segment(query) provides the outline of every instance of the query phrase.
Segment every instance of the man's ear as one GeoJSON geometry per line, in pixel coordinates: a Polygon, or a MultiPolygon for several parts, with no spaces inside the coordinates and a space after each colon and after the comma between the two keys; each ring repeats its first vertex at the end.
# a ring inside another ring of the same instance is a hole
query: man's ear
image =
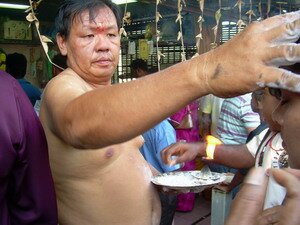
{"type": "Polygon", "coordinates": [[[263,106],[262,101],[257,101],[257,106],[259,110],[262,110],[263,106]]]}
{"type": "Polygon", "coordinates": [[[57,44],[60,50],[60,53],[65,56],[67,55],[67,49],[66,44],[65,37],[63,37],[58,33],[56,36],[56,38],[57,44]]]}

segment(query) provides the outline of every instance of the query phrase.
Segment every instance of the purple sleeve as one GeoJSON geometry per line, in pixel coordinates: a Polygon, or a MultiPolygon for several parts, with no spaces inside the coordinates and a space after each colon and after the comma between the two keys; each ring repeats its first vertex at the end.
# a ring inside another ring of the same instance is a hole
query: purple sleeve
{"type": "Polygon", "coordinates": [[[0,177],[1,181],[0,186],[0,224],[5,225],[25,225],[29,224],[50,225],[57,225],[57,212],[55,195],[53,182],[50,170],[48,154],[47,144],[43,129],[38,119],[28,98],[23,91],[17,81],[5,73],[0,73],[0,102],[1,106],[0,113],[0,177]]]}

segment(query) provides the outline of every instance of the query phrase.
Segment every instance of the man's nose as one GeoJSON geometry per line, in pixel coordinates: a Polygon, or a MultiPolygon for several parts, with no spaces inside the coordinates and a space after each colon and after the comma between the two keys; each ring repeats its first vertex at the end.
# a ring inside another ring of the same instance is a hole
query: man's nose
{"type": "Polygon", "coordinates": [[[109,49],[109,43],[110,45],[108,37],[104,35],[98,35],[95,39],[95,47],[96,51],[108,51],[109,49]]]}

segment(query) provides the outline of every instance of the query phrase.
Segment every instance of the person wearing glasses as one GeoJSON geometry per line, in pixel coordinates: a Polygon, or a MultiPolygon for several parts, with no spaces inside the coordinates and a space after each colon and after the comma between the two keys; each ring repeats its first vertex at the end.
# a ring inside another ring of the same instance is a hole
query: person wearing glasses
{"type": "MultiPolygon", "coordinates": [[[[280,126],[272,118],[272,113],[279,101],[271,96],[267,87],[262,90],[261,105],[261,112],[263,119],[268,125],[268,129],[263,130],[261,133],[254,137],[247,144],[237,145],[229,145],[224,144],[216,146],[213,159],[208,159],[206,151],[207,143],[205,142],[183,143],[177,143],[164,149],[161,154],[165,163],[169,163],[173,155],[177,156],[176,160],[172,160],[172,164],[183,163],[191,160],[198,156],[203,157],[205,162],[209,164],[212,163],[216,163],[230,167],[240,169],[241,175],[245,175],[244,171],[254,166],[257,167],[262,167],[266,170],[270,168],[284,168],[288,167],[287,156],[286,152],[282,146],[282,140],[280,134],[280,126]]],[[[271,180],[268,186],[269,190],[266,196],[264,208],[269,208],[281,204],[285,196],[285,190],[272,181],[271,180]]],[[[229,186],[220,187],[227,191],[232,190],[237,184],[235,179],[229,186]]],[[[236,177],[240,177],[240,173],[239,175],[236,177]]]]}
{"type": "MultiPolygon", "coordinates": [[[[289,156],[288,158],[288,162],[291,169],[278,170],[274,169],[270,170],[266,173],[258,169],[253,170],[250,174],[234,203],[226,225],[243,224],[247,225],[252,224],[262,225],[273,224],[296,225],[300,224],[300,216],[299,212],[300,202],[300,153],[299,149],[300,145],[300,91],[287,86],[283,86],[279,84],[272,84],[269,89],[269,93],[276,98],[279,103],[273,113],[273,118],[281,127],[281,134],[283,141],[283,145],[289,156]],[[282,205],[274,207],[261,211],[262,200],[268,191],[267,186],[267,176],[271,177],[281,185],[286,188],[287,193],[282,205]],[[249,198],[250,193],[256,193],[258,194],[249,198]],[[247,206],[247,213],[243,209],[247,206]]],[[[300,63],[289,66],[283,68],[285,68],[296,74],[300,74],[300,63]]]]}

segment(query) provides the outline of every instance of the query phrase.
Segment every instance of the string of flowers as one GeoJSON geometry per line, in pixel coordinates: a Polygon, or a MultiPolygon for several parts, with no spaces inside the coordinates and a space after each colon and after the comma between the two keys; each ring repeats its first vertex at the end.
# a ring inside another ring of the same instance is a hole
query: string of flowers
{"type": "Polygon", "coordinates": [[[127,37],[127,33],[124,27],[126,22],[126,24],[129,24],[131,23],[131,13],[127,11],[127,0],[126,0],[123,17],[122,19],[122,23],[119,33],[122,38],[122,34],[125,37],[127,37]]]}
{"type": "Polygon", "coordinates": [[[263,19],[262,10],[262,4],[261,0],[260,0],[258,4],[258,9],[260,16],[261,21],[263,19]]]}
{"type": "Polygon", "coordinates": [[[213,49],[217,47],[218,46],[217,41],[217,36],[219,27],[219,23],[222,15],[221,14],[221,0],[219,0],[219,9],[215,12],[215,16],[216,24],[212,29],[214,33],[214,42],[210,44],[211,49],[213,49]]]}
{"type": "Polygon", "coordinates": [[[281,16],[282,12],[282,7],[281,3],[276,3],[279,4],[279,13],[281,16]]]}
{"type": "Polygon", "coordinates": [[[243,26],[246,26],[245,22],[242,20],[242,5],[244,5],[244,1],[243,3],[242,0],[238,0],[234,7],[238,7],[239,13],[239,20],[237,21],[238,31],[239,32],[241,31],[243,26]]]}
{"type": "Polygon", "coordinates": [[[164,54],[162,54],[158,47],[158,45],[160,38],[160,31],[158,29],[158,23],[159,21],[162,17],[160,13],[158,11],[158,6],[161,1],[162,0],[156,0],[156,15],[155,19],[156,35],[156,47],[157,57],[157,61],[158,71],[160,71],[160,65],[161,57],[164,57],[164,54]]]}
{"type": "Polygon", "coordinates": [[[279,6],[279,12],[280,16],[283,12],[282,9],[283,11],[282,6],[284,3],[285,5],[289,3],[286,2],[276,2],[279,6]]]}
{"type": "Polygon", "coordinates": [[[202,30],[203,30],[204,14],[204,6],[205,0],[199,0],[199,5],[201,13],[199,17],[198,16],[198,21],[197,21],[199,25],[199,33],[196,37],[196,43],[198,51],[199,52],[200,52],[201,42],[203,39],[202,30]]]}
{"type": "Polygon", "coordinates": [[[252,0],[249,1],[250,9],[245,13],[248,15],[249,19],[249,25],[252,21],[252,16],[256,17],[256,16],[253,10],[253,5],[252,0]]]}
{"type": "Polygon", "coordinates": [[[51,64],[63,70],[65,69],[61,67],[52,62],[52,61],[48,54],[49,46],[48,48],[48,43],[53,43],[51,39],[43,35],[41,35],[39,27],[39,21],[36,15],[35,11],[40,3],[43,1],[41,0],[37,1],[31,0],[29,0],[30,7],[24,12],[29,12],[29,13],[26,17],[27,21],[30,22],[30,27],[32,23],[34,24],[39,38],[40,42],[45,53],[47,58],[51,64]]]}
{"type": "MultiPolygon", "coordinates": [[[[264,18],[264,16],[262,10],[262,1],[260,0],[258,4],[258,8],[260,15],[260,20],[263,20],[264,18]]],[[[268,0],[267,5],[266,17],[269,17],[269,15],[271,7],[271,0],[268,0]]]]}
{"type": "Polygon", "coordinates": [[[269,15],[271,7],[271,0],[268,0],[267,7],[267,11],[266,14],[268,18],[269,16],[269,15]]]}
{"type": "Polygon", "coordinates": [[[183,18],[181,14],[183,6],[183,5],[186,6],[186,4],[184,0],[178,0],[178,13],[175,23],[179,22],[179,31],[177,37],[177,41],[181,41],[182,48],[181,57],[181,61],[186,61],[185,49],[183,37],[182,21],[182,17],[183,18]]]}

